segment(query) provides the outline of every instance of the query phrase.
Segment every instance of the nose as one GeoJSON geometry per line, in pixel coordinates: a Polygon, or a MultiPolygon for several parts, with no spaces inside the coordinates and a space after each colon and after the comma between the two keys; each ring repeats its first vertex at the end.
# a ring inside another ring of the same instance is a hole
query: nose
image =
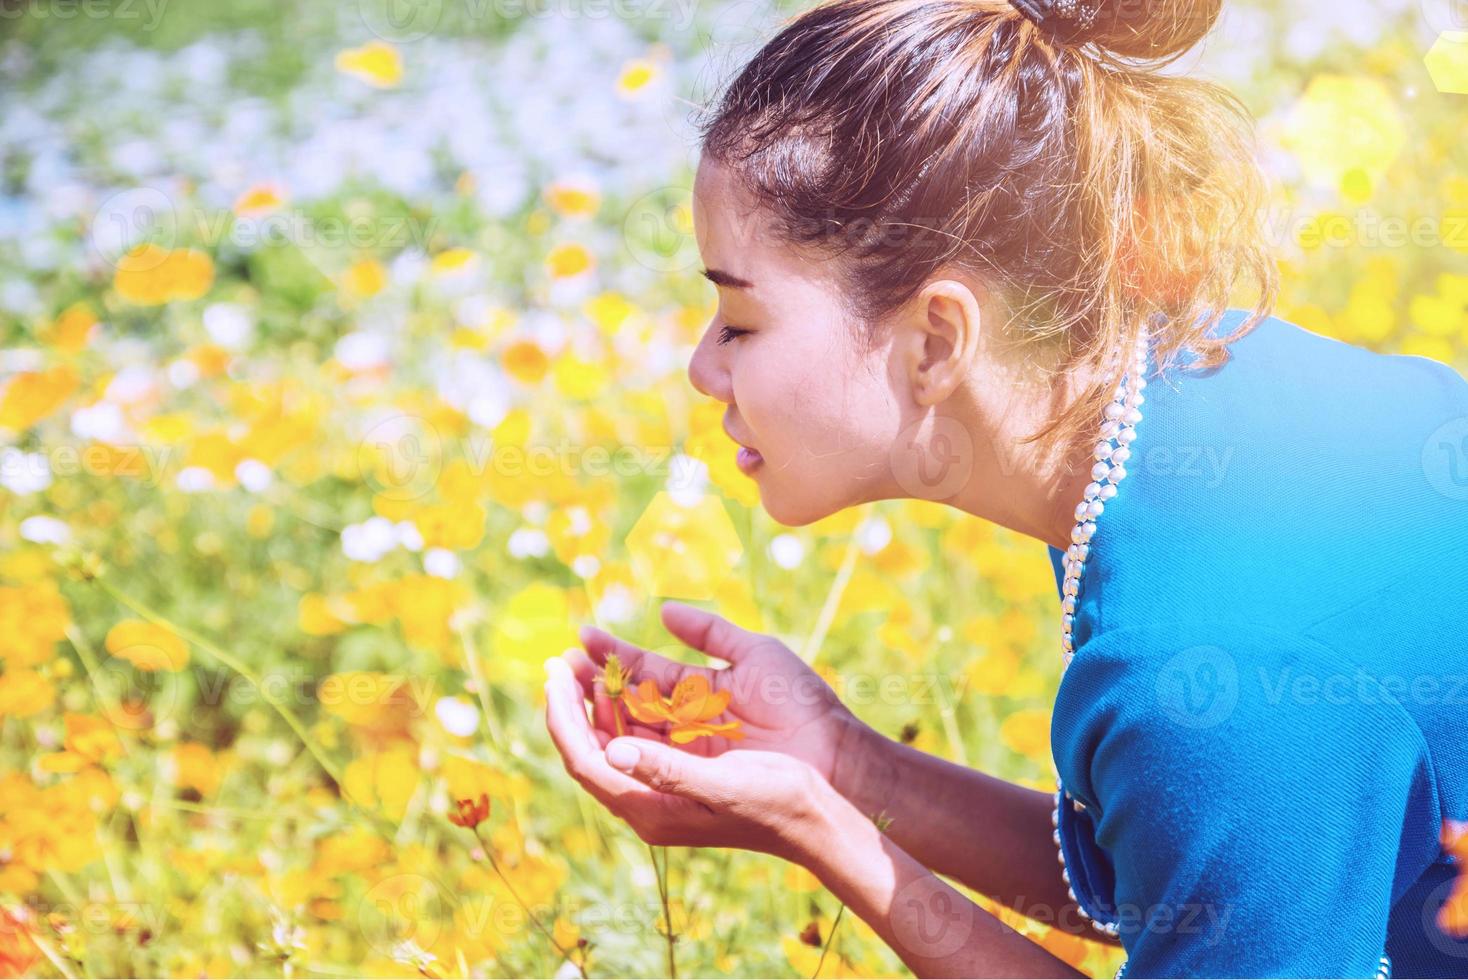
{"type": "Polygon", "coordinates": [[[733,401],[732,382],[726,354],[714,340],[714,331],[711,324],[705,331],[691,358],[688,369],[690,382],[699,392],[730,405],[733,401]]]}

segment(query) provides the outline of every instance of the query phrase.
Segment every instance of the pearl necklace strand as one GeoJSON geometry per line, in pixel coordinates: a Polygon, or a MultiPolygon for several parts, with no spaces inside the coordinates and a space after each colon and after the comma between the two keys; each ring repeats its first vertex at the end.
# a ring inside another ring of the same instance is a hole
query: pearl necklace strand
{"type": "Polygon", "coordinates": [[[1073,627],[1081,576],[1090,551],[1090,543],[1097,530],[1096,520],[1104,511],[1105,502],[1115,497],[1118,485],[1126,475],[1125,463],[1131,456],[1130,444],[1136,439],[1135,425],[1142,420],[1140,405],[1145,401],[1141,391],[1146,387],[1147,349],[1148,334],[1144,330],[1136,341],[1133,367],[1120,381],[1113,400],[1107,405],[1094,454],[1095,463],[1091,472],[1092,480],[1085,488],[1083,499],[1076,507],[1070,545],[1065,554],[1065,574],[1062,586],[1062,621],[1061,640],[1063,664],[1068,666],[1074,654],[1073,627]]]}
{"type": "MultiPolygon", "coordinates": [[[[1104,409],[1104,419],[1093,454],[1095,462],[1081,502],[1077,504],[1070,545],[1065,553],[1062,589],[1062,617],[1061,640],[1063,665],[1067,668],[1074,654],[1073,629],[1081,578],[1105,503],[1116,496],[1118,485],[1126,475],[1125,463],[1131,456],[1130,444],[1136,439],[1135,425],[1143,419],[1140,407],[1145,400],[1142,391],[1146,386],[1148,333],[1144,330],[1136,340],[1131,368],[1122,378],[1112,400],[1104,409]]],[[[1099,932],[1116,938],[1119,931],[1117,924],[1097,922],[1079,905],[1065,861],[1059,827],[1062,798],[1070,799],[1058,777],[1052,814],[1053,838],[1068,896],[1082,916],[1099,932]]],[[[1078,813],[1085,808],[1079,800],[1071,800],[1078,813]]],[[[1116,974],[1119,978],[1125,969],[1124,962],[1116,974]]]]}

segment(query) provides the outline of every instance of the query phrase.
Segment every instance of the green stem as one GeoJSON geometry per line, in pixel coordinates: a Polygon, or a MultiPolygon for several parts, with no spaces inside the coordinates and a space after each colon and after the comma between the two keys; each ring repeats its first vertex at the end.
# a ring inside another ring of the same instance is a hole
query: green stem
{"type": "Polygon", "coordinates": [[[479,842],[491,867],[510,893],[512,897],[525,913],[530,921],[556,950],[562,958],[576,966],[584,980],[586,975],[584,969],[578,964],[567,950],[558,943],[550,931],[548,931],[523,900],[510,881],[499,866],[489,842],[485,839],[476,824],[472,831],[479,842]]]}
{"type": "MultiPolygon", "coordinates": [[[[853,573],[859,548],[857,536],[854,531],[848,542],[840,565],[818,617],[816,624],[800,651],[801,659],[808,664],[813,663],[834,620],[842,596],[853,573]]],[[[870,515],[873,505],[865,504],[858,526],[870,515]]]]}
{"type": "Polygon", "coordinates": [[[812,975],[812,980],[816,980],[819,975],[828,951],[832,944],[846,906],[842,902],[823,947],[815,969],[812,975]]]}
{"type": "MultiPolygon", "coordinates": [[[[342,773],[311,735],[302,721],[294,714],[286,703],[270,691],[261,678],[245,663],[199,634],[175,623],[132,596],[120,590],[99,574],[89,578],[117,601],[150,622],[171,631],[250,683],[262,699],[282,717],[300,740],[305,749],[333,782],[342,798],[366,817],[386,840],[393,841],[399,829],[383,816],[364,805],[345,790],[342,773]]],[[[450,900],[457,906],[457,899],[450,894],[450,900]]]]}
{"type": "Polygon", "coordinates": [[[321,767],[340,789],[343,782],[342,774],[312,737],[302,721],[292,712],[286,703],[270,691],[263,681],[248,665],[193,631],[176,624],[130,595],[119,590],[101,575],[91,579],[117,601],[149,621],[173,632],[243,678],[254,687],[263,700],[268,704],[286,721],[321,767]]]}
{"type": "Polygon", "coordinates": [[[667,848],[663,848],[663,864],[660,868],[657,858],[657,850],[652,845],[648,846],[654,869],[664,916],[665,934],[667,945],[668,975],[673,980],[677,978],[674,946],[676,938],[672,926],[666,876],[667,860],[667,848]]]}

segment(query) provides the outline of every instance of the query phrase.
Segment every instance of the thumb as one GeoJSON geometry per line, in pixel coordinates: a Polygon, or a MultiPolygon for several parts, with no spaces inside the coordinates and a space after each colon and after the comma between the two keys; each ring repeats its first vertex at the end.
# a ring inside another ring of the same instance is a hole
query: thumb
{"type": "Polygon", "coordinates": [[[614,768],[626,773],[657,791],[707,802],[716,794],[717,780],[713,760],[686,752],[653,740],[625,736],[612,739],[605,748],[606,761],[614,768]]]}

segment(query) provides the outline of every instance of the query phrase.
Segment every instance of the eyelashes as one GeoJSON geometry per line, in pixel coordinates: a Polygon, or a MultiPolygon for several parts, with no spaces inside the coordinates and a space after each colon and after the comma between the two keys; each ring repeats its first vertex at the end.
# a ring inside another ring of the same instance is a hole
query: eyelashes
{"type": "Polygon", "coordinates": [[[720,331],[716,342],[721,345],[727,344],[738,337],[751,333],[752,331],[742,328],[726,325],[720,331]]]}

